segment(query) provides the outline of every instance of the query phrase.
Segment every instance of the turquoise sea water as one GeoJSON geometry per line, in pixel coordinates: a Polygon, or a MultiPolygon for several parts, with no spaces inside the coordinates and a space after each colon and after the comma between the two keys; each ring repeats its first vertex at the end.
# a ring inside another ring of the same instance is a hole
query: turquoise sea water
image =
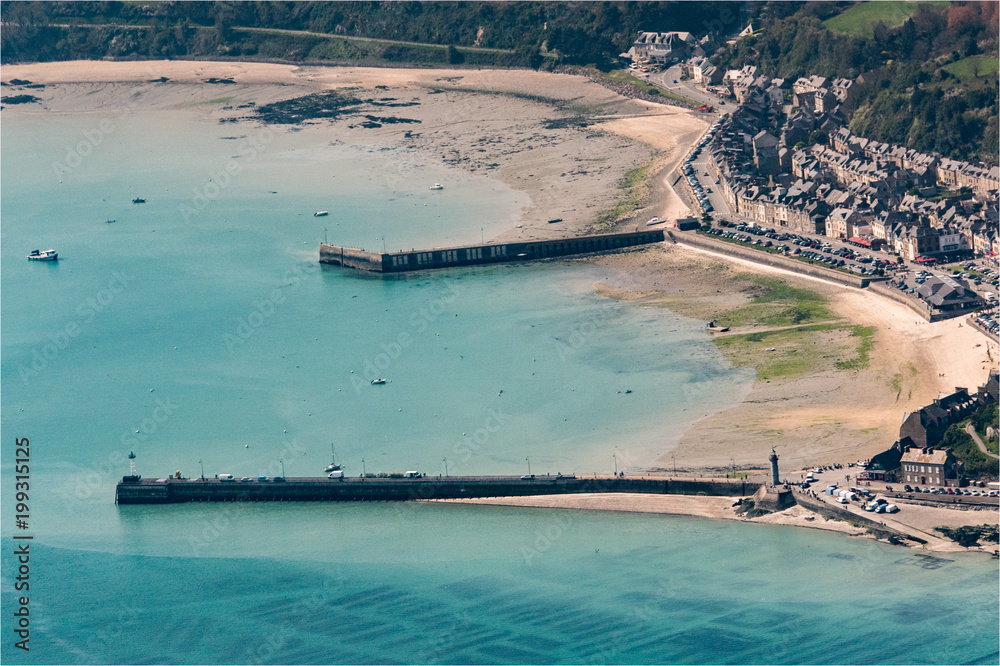
{"type": "MultiPolygon", "coordinates": [[[[512,227],[525,199],[501,184],[424,163],[418,155],[331,144],[318,131],[288,132],[201,123],[179,112],[120,116],[5,116],[2,128],[2,303],[3,537],[10,544],[14,437],[31,439],[32,652],[22,654],[5,635],[1,654],[5,663],[547,663],[876,663],[996,661],[997,575],[995,563],[954,555],[934,569],[911,553],[833,535],[681,518],[435,505],[347,505],[115,507],[112,493],[134,449],[144,476],[213,474],[315,476],[329,460],[331,442],[350,473],[405,470],[462,473],[523,473],[530,457],[533,472],[589,472],[646,466],[669,451],[690,422],[739,401],[753,376],[726,364],[695,321],[596,297],[591,286],[606,273],[569,263],[468,269],[385,280],[317,266],[319,240],[376,248],[468,243],[512,227]],[[27,263],[25,253],[50,247],[60,250],[59,264],[27,263]]],[[[3,607],[12,607],[11,548],[4,548],[3,607]]]]}

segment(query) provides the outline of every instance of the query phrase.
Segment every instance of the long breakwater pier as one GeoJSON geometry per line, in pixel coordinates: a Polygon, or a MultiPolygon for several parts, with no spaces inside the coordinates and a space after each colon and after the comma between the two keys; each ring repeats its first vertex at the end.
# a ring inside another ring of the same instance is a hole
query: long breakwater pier
{"type": "Polygon", "coordinates": [[[336,502],[397,501],[596,493],[626,493],[731,496],[745,496],[754,492],[759,484],[738,480],[699,480],[607,477],[539,476],[532,479],[502,476],[426,477],[417,478],[385,478],[353,477],[334,479],[311,477],[244,481],[194,478],[175,478],[147,479],[126,477],[116,485],[116,504],[165,504],[195,502],[281,502],[326,501],[336,502]]]}
{"type": "Polygon", "coordinates": [[[663,229],[626,232],[547,240],[484,244],[419,250],[379,253],[327,244],[320,244],[320,263],[383,273],[403,272],[500,263],[510,263],[576,255],[606,252],[665,241],[663,229]]]}

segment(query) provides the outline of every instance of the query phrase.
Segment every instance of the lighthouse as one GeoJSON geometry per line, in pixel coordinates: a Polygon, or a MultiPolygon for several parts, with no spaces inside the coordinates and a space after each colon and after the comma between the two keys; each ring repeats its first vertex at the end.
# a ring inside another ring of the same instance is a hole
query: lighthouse
{"type": "Polygon", "coordinates": [[[130,466],[130,475],[123,477],[123,482],[132,483],[138,483],[140,478],[137,473],[136,464],[136,457],[134,453],[130,451],[128,458],[130,466]]]}
{"type": "Polygon", "coordinates": [[[778,465],[778,457],[773,447],[769,459],[771,463],[771,467],[772,479],[773,485],[777,486],[780,482],[779,478],[778,465]]]}

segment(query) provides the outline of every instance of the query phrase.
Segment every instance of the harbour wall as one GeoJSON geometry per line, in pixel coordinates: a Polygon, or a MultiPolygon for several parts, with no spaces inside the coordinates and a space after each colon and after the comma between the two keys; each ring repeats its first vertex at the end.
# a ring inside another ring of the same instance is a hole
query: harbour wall
{"type": "Polygon", "coordinates": [[[320,244],[320,263],[335,265],[367,271],[390,273],[498,263],[508,263],[566,256],[605,252],[664,241],[664,231],[659,229],[547,240],[485,244],[418,250],[390,253],[378,253],[326,244],[320,244]]]}
{"type": "Polygon", "coordinates": [[[119,482],[116,489],[116,504],[164,504],[194,502],[319,501],[401,501],[591,493],[634,493],[724,496],[744,496],[755,491],[757,484],[739,480],[702,481],[678,479],[594,478],[574,478],[541,476],[531,480],[514,477],[426,477],[411,479],[379,478],[291,478],[281,482],[270,481],[262,482],[221,481],[217,479],[144,479],[119,482]]]}

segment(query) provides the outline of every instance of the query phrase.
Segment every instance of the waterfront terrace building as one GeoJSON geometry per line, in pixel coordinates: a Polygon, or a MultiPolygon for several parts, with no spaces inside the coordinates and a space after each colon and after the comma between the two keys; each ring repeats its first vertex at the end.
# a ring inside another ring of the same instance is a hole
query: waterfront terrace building
{"type": "Polygon", "coordinates": [[[686,59],[691,48],[697,44],[696,38],[690,32],[651,32],[639,31],[636,39],[631,50],[635,62],[651,62],[662,64],[686,59]]]}
{"type": "Polygon", "coordinates": [[[941,442],[947,427],[964,419],[977,408],[979,401],[970,396],[966,388],[957,387],[953,393],[940,395],[933,403],[908,414],[900,427],[899,436],[901,440],[908,437],[918,448],[932,447],[941,442]]]}
{"type": "Polygon", "coordinates": [[[845,239],[856,235],[855,230],[856,224],[860,221],[860,217],[855,210],[846,208],[836,208],[829,215],[826,222],[826,237],[845,239]]]}
{"type": "Polygon", "coordinates": [[[956,461],[950,450],[927,448],[909,448],[901,456],[901,482],[919,485],[942,486],[957,485],[957,474],[955,466],[956,461]]]}

